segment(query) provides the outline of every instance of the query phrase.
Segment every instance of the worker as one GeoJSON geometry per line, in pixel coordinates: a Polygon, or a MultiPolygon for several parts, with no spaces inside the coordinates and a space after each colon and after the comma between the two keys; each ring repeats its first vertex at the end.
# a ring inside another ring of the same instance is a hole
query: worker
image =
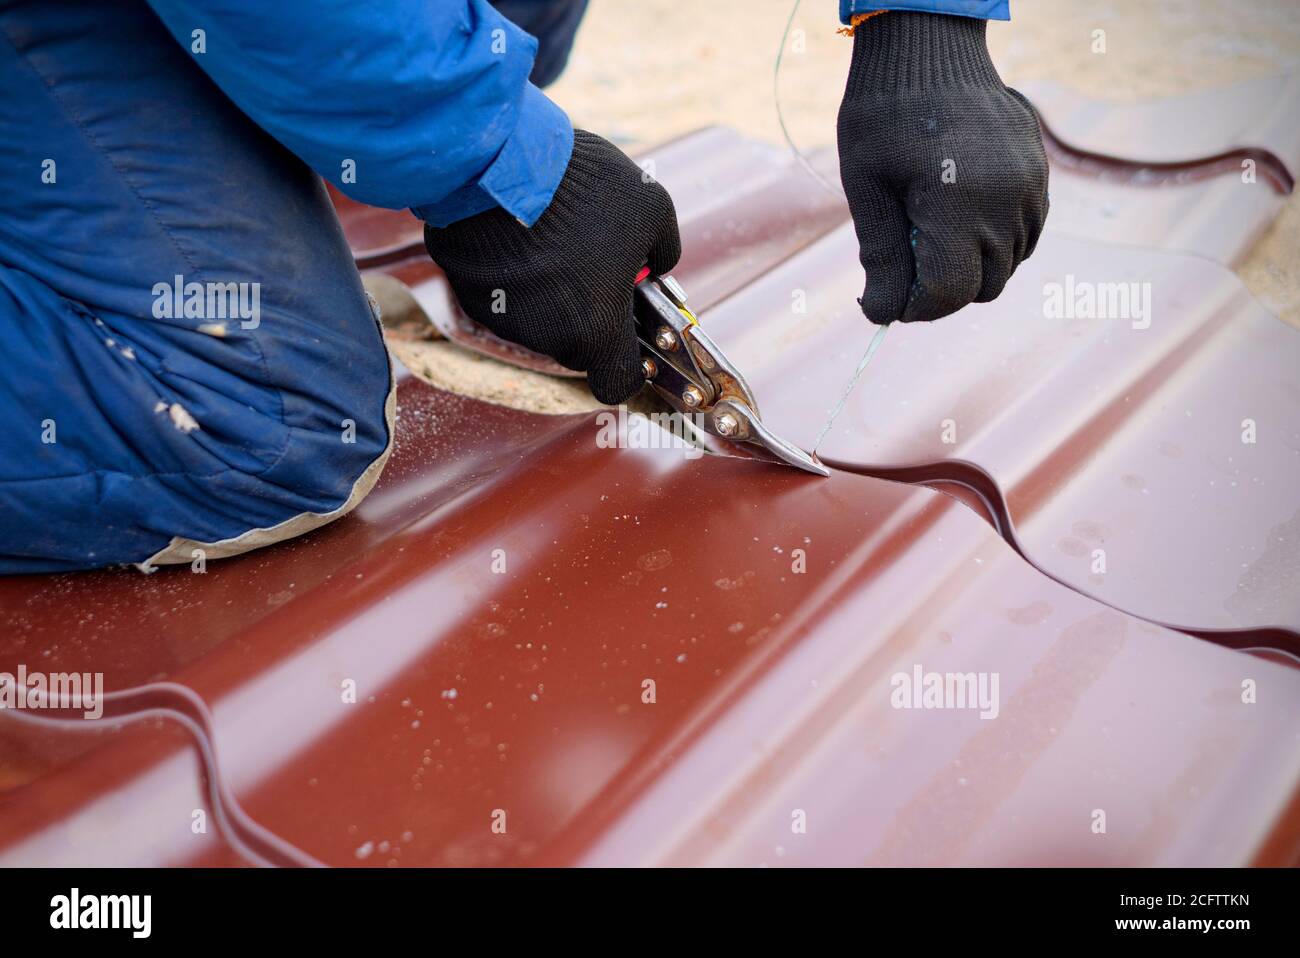
{"type": "MultiPolygon", "coordinates": [[[[375,483],[392,447],[394,383],[379,327],[321,180],[364,204],[411,211],[426,224],[426,245],[469,315],[503,336],[586,372],[595,398],[614,405],[643,385],[630,311],[633,278],[643,263],[666,273],[681,255],[677,221],[670,195],[609,140],[580,129],[538,88],[561,68],[585,0],[500,0],[505,12],[541,36],[539,42],[485,0],[389,0],[381,4],[229,0],[0,0],[0,337],[6,367],[0,390],[0,573],[59,571],[132,563],[145,570],[236,554],[308,531],[349,512],[375,483]]],[[[861,308],[872,323],[928,321],[995,297],[1033,249],[1047,211],[1047,169],[1037,123],[1025,99],[1002,83],[985,48],[985,19],[1008,17],[1007,0],[841,0],[840,18],[853,32],[853,56],[838,121],[841,177],[859,237],[865,280],[861,308]]]]}

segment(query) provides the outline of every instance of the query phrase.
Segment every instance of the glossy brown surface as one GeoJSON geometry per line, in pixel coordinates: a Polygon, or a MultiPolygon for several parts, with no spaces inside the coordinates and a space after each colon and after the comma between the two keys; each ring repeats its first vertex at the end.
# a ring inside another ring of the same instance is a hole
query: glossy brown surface
{"type": "Polygon", "coordinates": [[[0,710],[0,865],[119,866],[197,864],[249,865],[264,861],[249,850],[222,817],[220,804],[213,801],[201,748],[177,716],[164,711],[144,712],[128,722],[47,719],[43,714],[0,710]]]}
{"type": "MultiPolygon", "coordinates": [[[[844,474],[823,481],[778,467],[658,450],[598,449],[595,417],[545,418],[483,405],[407,380],[401,385],[401,441],[379,486],[354,515],[310,537],[191,573],[187,569],[18,579],[0,582],[7,625],[0,670],[40,654],[43,669],[104,670],[111,689],[164,680],[195,691],[207,707],[222,786],[248,816],[310,860],[349,864],[1014,862],[1249,862],[1299,775],[1300,672],[1131,620],[1040,576],[965,507],[934,491],[844,474]],[[999,674],[1000,714],[892,709],[890,676],[913,669],[999,674]],[[1241,703],[1242,680],[1258,683],[1258,704],[1241,703]],[[1107,835],[1090,831],[1093,809],[1107,811],[1107,835]],[[796,808],[808,815],[807,835],[789,832],[796,808]],[[505,811],[506,834],[492,833],[494,810],[505,811]],[[357,703],[342,702],[344,681],[356,682],[357,703]],[[655,703],[642,701],[645,680],[655,681],[655,703]]],[[[134,735],[97,746],[58,775],[40,774],[10,790],[0,862],[80,859],[72,836],[110,835],[95,854],[132,862],[224,859],[208,843],[155,838],[188,829],[198,767],[176,740],[144,744],[134,735]],[[127,778],[109,823],[100,810],[105,767],[127,778]]]]}
{"type": "Polygon", "coordinates": [[[1226,155],[1266,158],[1261,177],[1277,172],[1280,188],[1289,190],[1300,164],[1300,74],[1287,74],[1172,98],[1127,104],[1094,100],[1050,81],[1036,81],[1021,86],[1051,128],[1073,150],[1134,167],[1151,167],[1150,180],[1163,178],[1162,166],[1199,167],[1226,155]]]}
{"type": "Polygon", "coordinates": [[[1023,87],[1044,119],[1045,140],[1052,163],[1051,226],[1054,232],[1136,246],[1191,252],[1232,265],[1238,263],[1281,210],[1300,164],[1300,85],[1295,78],[1282,77],[1166,101],[1128,105],[1103,104],[1046,81],[1023,87]]]}
{"type": "MultiPolygon", "coordinates": [[[[1004,534],[1038,566],[1070,586],[1138,616],[1200,633],[1228,632],[1223,641],[1300,650],[1300,334],[1267,315],[1229,270],[1192,256],[1066,238],[1052,221],[1038,249],[995,303],[970,306],[941,324],[893,329],[819,454],[842,468],[980,491],[1004,534]],[[1076,315],[1084,289],[1101,294],[1092,317],[1076,315]],[[1049,313],[1049,289],[1071,301],[1063,316],[1049,313]]],[[[786,196],[802,188],[810,203],[832,202],[827,191],[788,159],[780,163],[786,183],[782,196],[768,197],[754,150],[765,150],[724,131],[707,131],[677,142],[658,156],[657,170],[681,204],[691,252],[676,271],[715,340],[750,379],[769,427],[796,444],[811,447],[872,333],[855,306],[862,282],[855,236],[847,220],[825,233],[822,207],[800,233],[800,206],[788,207],[786,196]],[[778,210],[789,217],[792,235],[821,234],[809,243],[761,247],[744,254],[760,272],[739,287],[718,264],[739,255],[736,237],[760,235],[778,210]],[[721,237],[688,211],[701,203],[730,227],[721,237]],[[728,145],[748,162],[725,166],[728,145]]],[[[1234,172],[1152,185],[1053,172],[1053,209],[1076,210],[1063,232],[1098,230],[1100,239],[1129,243],[1134,226],[1228,262],[1238,259],[1280,201],[1269,183],[1243,184],[1234,172]],[[1120,213],[1101,215],[1095,203],[1108,195],[1120,213]]],[[[447,311],[445,285],[435,277],[416,284],[432,314],[447,311]]],[[[1086,111],[1077,105],[1059,121],[1086,139],[1086,111]]]]}
{"type": "MultiPolygon", "coordinates": [[[[1225,267],[1177,255],[1095,245],[1048,234],[995,303],[970,307],[942,324],[893,328],[820,451],[823,460],[858,470],[931,466],[929,477],[961,480],[989,491],[1009,517],[1010,533],[1032,562],[1073,587],[1144,618],[1194,630],[1279,628],[1300,631],[1300,382],[1300,334],[1266,314],[1225,267]],[[1078,289],[1124,283],[1150,290],[1150,319],[1046,317],[1044,289],[1073,283],[1078,289]]],[[[865,348],[869,332],[845,304],[860,284],[852,230],[843,229],[773,271],[704,317],[713,336],[750,378],[771,427],[795,443],[811,443],[865,348]],[[792,289],[809,289],[808,315],[795,322],[786,305],[792,289]]]]}

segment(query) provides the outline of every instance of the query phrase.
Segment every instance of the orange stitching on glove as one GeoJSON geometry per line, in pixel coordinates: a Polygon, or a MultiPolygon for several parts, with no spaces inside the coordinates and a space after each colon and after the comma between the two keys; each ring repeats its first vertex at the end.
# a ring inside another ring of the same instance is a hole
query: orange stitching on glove
{"type": "Polygon", "coordinates": [[[888,11],[882,10],[868,13],[861,13],[852,15],[848,26],[842,26],[836,31],[838,35],[852,37],[857,27],[862,23],[869,19],[880,15],[888,11]]]}

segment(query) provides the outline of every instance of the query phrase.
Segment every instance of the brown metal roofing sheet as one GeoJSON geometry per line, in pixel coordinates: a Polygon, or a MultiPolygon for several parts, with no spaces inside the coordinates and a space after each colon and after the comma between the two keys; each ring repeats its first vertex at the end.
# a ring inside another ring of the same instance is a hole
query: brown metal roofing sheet
{"type": "Polygon", "coordinates": [[[250,865],[269,861],[251,851],[226,820],[221,803],[212,801],[201,746],[177,715],[154,709],[123,723],[110,718],[88,721],[78,715],[62,719],[50,719],[46,713],[0,710],[0,865],[81,866],[133,866],[189,864],[250,865]]]}
{"type": "MultiPolygon", "coordinates": [[[[1102,246],[1048,234],[995,303],[973,306],[937,325],[903,325],[891,331],[820,452],[828,462],[859,470],[917,468],[912,478],[955,479],[982,489],[1009,518],[1006,530],[1034,563],[1077,589],[1145,618],[1193,630],[1282,628],[1300,632],[1300,493],[1300,334],[1267,314],[1225,267],[1180,255],[1102,246]],[[1073,301],[1076,289],[1108,290],[1115,283],[1150,291],[1149,317],[1045,317],[1045,292],[1054,286],[1073,301]]],[[[869,333],[852,302],[861,282],[853,233],[845,227],[787,261],[703,317],[712,335],[751,379],[770,426],[796,443],[811,443],[864,349],[869,333]],[[793,316],[788,305],[792,289],[807,289],[808,315],[793,316]]]]}
{"type": "Polygon", "coordinates": [[[1051,228],[1056,232],[1131,245],[1191,252],[1236,265],[1281,210],[1300,165],[1300,78],[1285,76],[1185,97],[1123,106],[1096,102],[1050,82],[1029,83],[1024,88],[1044,120],[1045,138],[1052,163],[1051,228]]]}
{"type": "MultiPolygon", "coordinates": [[[[935,491],[841,473],[826,481],[774,466],[711,457],[689,460],[678,449],[598,449],[594,416],[543,417],[485,405],[403,380],[398,446],[380,484],[355,514],[309,537],[215,565],[202,577],[182,570],[13,578],[0,582],[6,618],[0,670],[42,647],[46,669],[104,670],[113,689],[162,679],[195,691],[205,703],[222,787],[259,825],[308,856],[332,864],[460,864],[686,860],[773,863],[795,807],[813,822],[801,845],[785,844],[792,861],[1247,863],[1269,840],[1287,847],[1296,825],[1281,814],[1300,777],[1300,672],[1124,617],[1039,575],[967,509],[935,491]],[[1000,717],[990,722],[971,711],[900,713],[890,707],[891,675],[914,669],[998,674],[1000,717]],[[1089,816],[1106,809],[1108,838],[1093,835],[1089,816]],[[345,704],[339,691],[345,679],[357,682],[358,703],[345,704]],[[1258,704],[1241,703],[1244,679],[1258,683],[1258,704]],[[494,809],[506,811],[507,833],[491,831],[494,809]],[[492,573],[494,549],[505,550],[506,572],[492,573]],[[805,549],[806,573],[794,572],[795,549],[805,549]],[[646,678],[656,681],[655,703],[643,702],[646,678]]],[[[187,829],[190,811],[121,802],[105,826],[90,769],[78,775],[85,803],[27,834],[5,834],[0,860],[17,861],[100,827],[123,837],[187,829]]],[[[159,764],[150,788],[193,794],[194,761],[159,764]]],[[[99,766],[146,770],[124,741],[101,746],[99,766]]],[[[8,796],[14,806],[43,806],[53,785],[40,778],[8,796]]],[[[123,856],[173,861],[191,846],[180,840],[123,856]]]]}
{"type": "Polygon", "coordinates": [[[1093,175],[1057,164],[1052,167],[1050,229],[1055,233],[1137,247],[1183,251],[1237,266],[1284,208],[1286,197],[1263,180],[1244,186],[1236,171],[1204,179],[1171,180],[1147,185],[1133,179],[1093,175]]]}
{"type": "MultiPolygon", "coordinates": [[[[1001,298],[930,326],[898,326],[890,334],[820,453],[845,468],[929,481],[982,494],[1006,533],[1037,565],[1068,584],[1134,614],[1193,631],[1300,630],[1300,587],[1297,583],[1300,511],[1300,335],[1265,313],[1230,271],[1197,258],[1083,242],[1059,236],[1053,221],[1035,256],[1022,266],[1001,298]],[[1101,295],[1101,317],[1069,316],[1083,290],[1101,295]],[[1105,318],[1110,297],[1131,292],[1136,317],[1105,318]],[[1049,289],[1071,304],[1057,319],[1047,315],[1049,289]]],[[[833,226],[833,198],[776,148],[756,146],[724,131],[707,131],[651,153],[659,175],[680,200],[689,253],[676,271],[707,327],[754,384],[769,426],[797,443],[811,445],[864,348],[871,331],[856,309],[862,278],[851,225],[833,226]],[[770,231],[776,215],[788,217],[788,245],[746,244],[770,231]],[[784,170],[784,190],[774,195],[760,158],[784,170]],[[746,157],[746,163],[725,163],[728,151],[746,157]],[[807,199],[789,202],[800,188],[807,199]]],[[[1147,232],[1170,226],[1169,243],[1194,233],[1192,245],[1228,261],[1238,258],[1276,209],[1277,195],[1267,183],[1249,190],[1234,174],[1147,188],[1074,174],[1052,186],[1055,208],[1090,209],[1091,220],[1067,219],[1071,228],[1106,230],[1102,238],[1127,242],[1134,223],[1147,232]],[[1122,191],[1121,215],[1098,214],[1095,200],[1108,191],[1122,191]],[[1100,183],[1100,195],[1075,187],[1100,183]]],[[[445,281],[433,274],[414,287],[432,313],[451,311],[445,281]]],[[[1296,635],[1261,639],[1296,650],[1296,635]]]]}
{"type": "Polygon", "coordinates": [[[1263,159],[1283,167],[1283,175],[1293,179],[1300,168],[1300,74],[1285,74],[1183,96],[1125,104],[1094,100],[1051,81],[1034,81],[1020,85],[1054,134],[1077,150],[1139,164],[1203,165],[1208,159],[1234,153],[1263,159]]]}

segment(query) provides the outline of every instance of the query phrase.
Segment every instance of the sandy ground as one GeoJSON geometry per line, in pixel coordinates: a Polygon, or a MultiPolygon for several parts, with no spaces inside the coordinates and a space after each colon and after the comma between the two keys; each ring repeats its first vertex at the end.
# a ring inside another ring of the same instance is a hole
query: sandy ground
{"type": "MultiPolygon", "coordinates": [[[[631,151],[709,124],[726,124],[760,139],[783,142],[774,103],[773,67],[794,0],[592,0],[566,72],[547,92],[570,113],[575,125],[603,134],[631,151]]],[[[1124,103],[1183,94],[1300,69],[1300,0],[1012,0],[1012,22],[990,25],[990,48],[1005,80],[1012,85],[1032,79],[1050,79],[1098,99],[1124,103]],[[1105,30],[1106,53],[1093,53],[1094,30],[1105,30]]],[[[836,117],[852,41],[837,35],[836,0],[801,0],[781,67],[779,99],[794,141],[804,150],[834,143],[836,117]]],[[[546,411],[574,411],[595,402],[567,383],[560,387],[517,375],[504,385],[495,364],[459,362],[455,347],[415,345],[395,350],[430,378],[486,399],[546,411]]],[[[1257,298],[1276,315],[1300,328],[1300,195],[1298,191],[1238,272],[1257,298]]]]}

